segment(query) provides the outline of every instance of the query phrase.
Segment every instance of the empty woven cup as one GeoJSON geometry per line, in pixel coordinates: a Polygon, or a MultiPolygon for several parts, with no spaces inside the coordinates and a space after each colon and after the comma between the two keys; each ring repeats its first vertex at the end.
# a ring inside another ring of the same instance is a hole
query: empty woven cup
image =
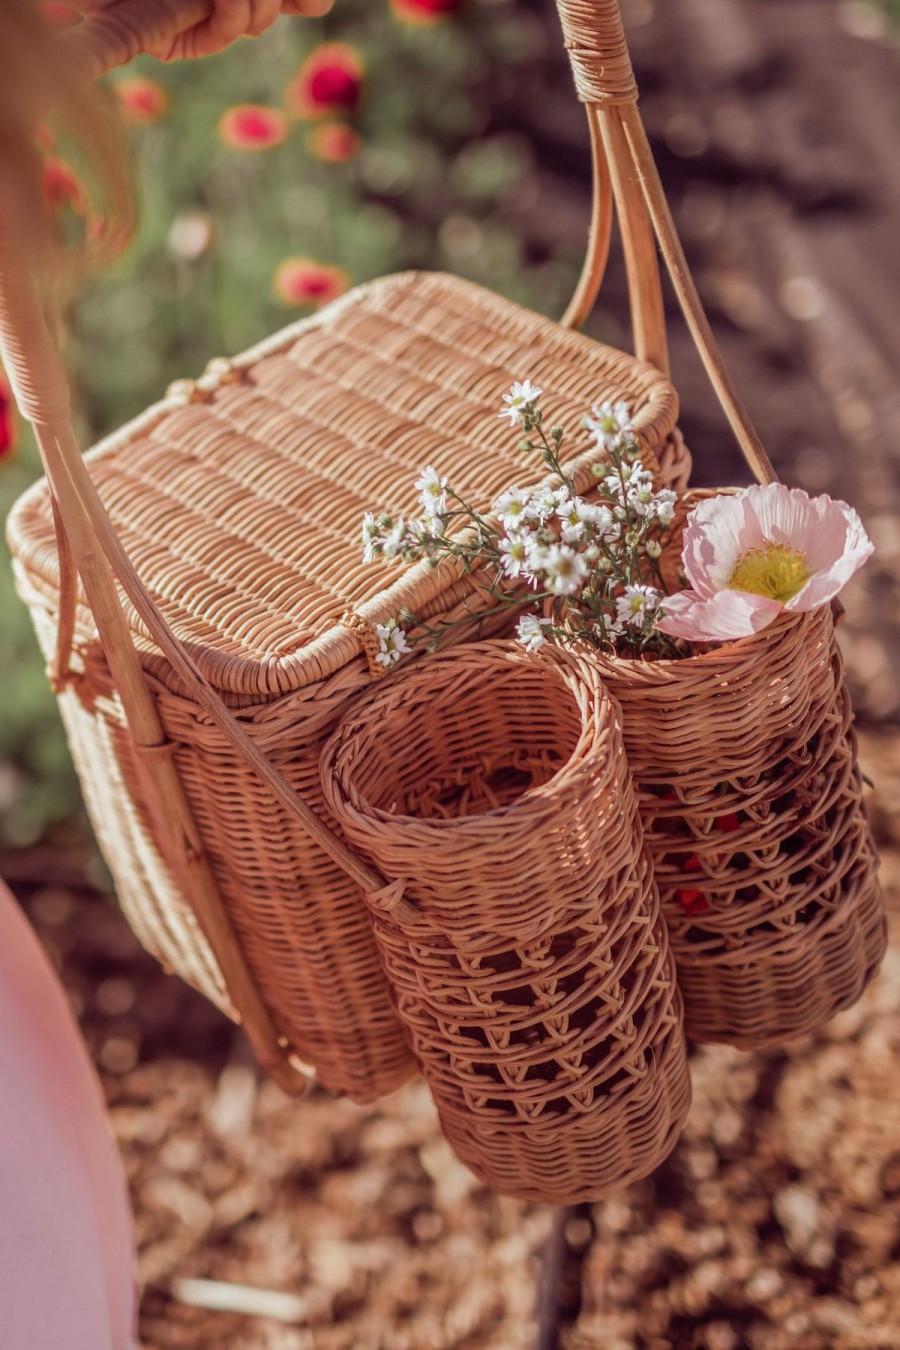
{"type": "Polygon", "coordinates": [[[369,898],[379,945],[405,1026],[452,1145],[477,1176],[505,1195],[559,1204],[591,1200],[647,1174],[669,1153],[684,1122],[690,1097],[680,1002],[621,738],[619,712],[590,657],[554,651],[536,657],[502,643],[480,643],[430,658],[389,676],[341,725],[323,752],[325,794],[348,839],[394,883],[369,898]]]}

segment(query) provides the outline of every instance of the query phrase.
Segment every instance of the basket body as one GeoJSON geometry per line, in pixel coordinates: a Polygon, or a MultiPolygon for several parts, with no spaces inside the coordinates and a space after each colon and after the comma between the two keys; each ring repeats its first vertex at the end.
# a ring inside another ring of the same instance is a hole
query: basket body
{"type": "Polygon", "coordinates": [[[346,717],[323,755],[323,780],[329,801],[350,840],[389,877],[406,879],[403,901],[416,907],[411,913],[396,909],[397,888],[369,897],[379,944],[415,1050],[450,1142],[476,1175],[501,1193],[559,1205],[591,1200],[650,1172],[672,1148],[686,1116],[690,1095],[678,993],[621,739],[618,709],[603,689],[591,659],[560,653],[538,660],[498,642],[465,647],[395,676],[346,717]]]}
{"type": "Polygon", "coordinates": [[[626,748],[638,790],[642,818],[684,997],[686,1032],[693,1040],[727,1042],[744,1049],[763,1048],[814,1031],[858,998],[880,964],[885,948],[885,920],[875,852],[865,815],[851,714],[830,607],[807,614],[785,616],[756,635],[683,661],[643,662],[599,658],[603,678],[621,704],[626,748]]]}
{"type": "MultiPolygon", "coordinates": [[[[472,593],[472,580],[445,573],[362,564],[358,527],[364,509],[415,510],[417,472],[430,458],[477,502],[486,503],[523,473],[514,440],[496,415],[500,395],[524,370],[539,379],[570,422],[595,398],[627,398],[633,406],[643,453],[668,483],[682,484],[689,468],[673,429],[678,406],[671,385],[657,371],[470,285],[445,277],[410,274],[361,287],[336,305],[172,395],[89,455],[90,472],[142,581],[200,670],[260,748],[322,816],[326,814],[316,771],[320,747],[340,715],[377,675],[366,634],[405,605],[425,617],[450,613],[472,593]]],[[[305,834],[221,735],[132,616],[131,631],[169,741],[159,752],[172,756],[231,923],[278,1032],[329,1088],[364,1102],[396,1087],[415,1067],[391,999],[359,887],[305,834]]],[[[142,785],[145,766],[129,733],[91,613],[83,603],[78,609],[71,675],[60,699],[92,820],[127,916],[141,940],[157,957],[231,1012],[223,981],[196,919],[191,884],[169,856],[165,827],[152,817],[142,785]]],[[[41,482],[18,504],[8,526],[18,583],[49,661],[58,623],[60,577],[48,486],[41,482]]],[[[597,454],[586,445],[584,473],[597,454]]]]}

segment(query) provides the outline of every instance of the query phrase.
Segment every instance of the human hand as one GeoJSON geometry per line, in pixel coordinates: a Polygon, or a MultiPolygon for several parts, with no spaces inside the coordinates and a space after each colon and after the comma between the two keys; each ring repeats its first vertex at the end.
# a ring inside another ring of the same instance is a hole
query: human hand
{"type": "MultiPolygon", "coordinates": [[[[149,53],[166,62],[185,59],[197,59],[217,53],[243,37],[255,37],[261,35],[283,14],[300,17],[312,17],[327,13],[334,0],[210,0],[210,12],[207,18],[149,48],[149,53]]],[[[75,7],[86,15],[122,3],[127,0],[75,0],[75,7]]]]}

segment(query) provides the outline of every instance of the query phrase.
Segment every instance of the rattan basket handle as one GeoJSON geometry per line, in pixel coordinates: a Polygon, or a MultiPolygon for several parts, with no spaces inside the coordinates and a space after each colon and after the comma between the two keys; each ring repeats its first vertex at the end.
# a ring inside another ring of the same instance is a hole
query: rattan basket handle
{"type": "Polygon", "coordinates": [[[638,91],[630,59],[618,0],[556,0],[579,98],[587,107],[595,167],[594,211],[587,258],[579,287],[565,320],[576,327],[592,308],[602,278],[609,235],[608,206],[604,204],[598,179],[598,161],[604,152],[609,163],[625,251],[637,354],[666,370],[665,326],[654,233],[698,352],[744,456],[755,478],[762,483],[776,481],[777,475],[730,376],[704,310],[681,245],[638,108],[638,91]]]}

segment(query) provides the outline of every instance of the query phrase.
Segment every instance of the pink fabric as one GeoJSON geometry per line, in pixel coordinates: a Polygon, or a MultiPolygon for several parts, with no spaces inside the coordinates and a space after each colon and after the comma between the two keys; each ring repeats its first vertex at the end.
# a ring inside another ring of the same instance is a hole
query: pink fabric
{"type": "Polygon", "coordinates": [[[135,1345],[136,1302],[132,1226],[124,1178],[98,1083],[63,991],[50,964],[10,892],[0,882],[0,1344],[13,1350],[132,1350],[135,1345]]]}

